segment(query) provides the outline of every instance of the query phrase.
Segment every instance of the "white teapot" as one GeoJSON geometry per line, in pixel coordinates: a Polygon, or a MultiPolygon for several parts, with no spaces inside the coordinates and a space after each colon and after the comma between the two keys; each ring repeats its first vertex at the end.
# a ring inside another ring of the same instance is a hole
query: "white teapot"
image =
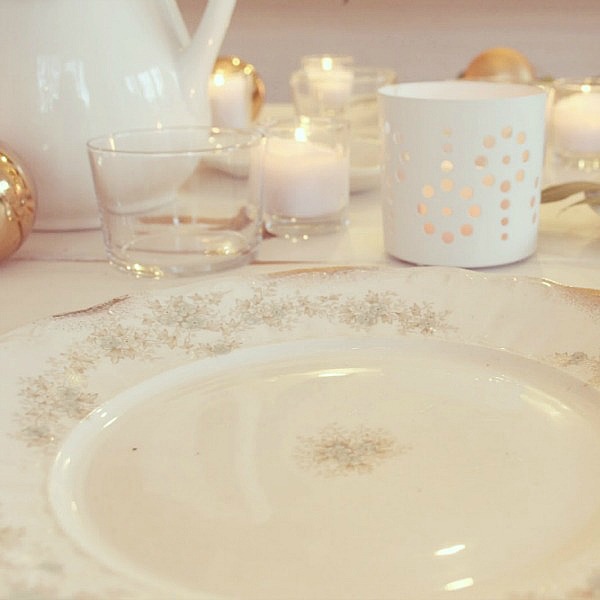
{"type": "Polygon", "coordinates": [[[18,156],[33,178],[38,198],[36,230],[65,230],[97,227],[99,222],[85,142],[92,137],[123,129],[209,123],[208,81],[236,4],[236,0],[208,0],[201,23],[191,39],[175,0],[1,0],[0,21],[5,24],[0,41],[0,70],[4,82],[0,96],[0,139],[18,156]]]}

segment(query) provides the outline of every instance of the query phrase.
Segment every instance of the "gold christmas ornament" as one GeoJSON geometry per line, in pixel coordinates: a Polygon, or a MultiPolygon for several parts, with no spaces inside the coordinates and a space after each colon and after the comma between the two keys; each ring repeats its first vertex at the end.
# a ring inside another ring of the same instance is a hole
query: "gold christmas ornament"
{"type": "Polygon", "coordinates": [[[37,204],[35,192],[32,181],[25,172],[15,155],[0,144],[0,261],[14,253],[22,244],[31,231],[34,223],[37,204]]]}
{"type": "Polygon", "coordinates": [[[220,56],[216,60],[212,74],[221,73],[225,75],[242,72],[251,77],[252,83],[252,119],[255,120],[258,116],[263,105],[265,97],[265,86],[263,81],[257,72],[254,66],[244,61],[240,58],[236,56],[220,56]]]}
{"type": "Polygon", "coordinates": [[[488,80],[501,82],[528,83],[532,82],[536,77],[534,68],[528,59],[521,53],[513,48],[505,47],[495,47],[484,51],[473,59],[467,67],[463,75],[464,79],[483,80],[488,80]]]}

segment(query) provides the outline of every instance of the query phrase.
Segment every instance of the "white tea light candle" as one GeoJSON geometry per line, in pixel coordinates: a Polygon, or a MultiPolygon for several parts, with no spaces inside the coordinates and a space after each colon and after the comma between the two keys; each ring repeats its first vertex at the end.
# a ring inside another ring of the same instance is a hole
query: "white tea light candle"
{"type": "Polygon", "coordinates": [[[582,91],[563,98],[555,104],[552,114],[552,124],[554,141],[557,151],[574,156],[600,155],[600,93],[582,91]]]}
{"type": "Polygon", "coordinates": [[[268,130],[263,165],[262,195],[265,218],[265,228],[272,234],[295,239],[338,230],[346,224],[346,211],[349,200],[350,174],[349,143],[349,127],[347,122],[328,119],[301,119],[299,123],[278,124],[268,130]]]}
{"type": "Polygon", "coordinates": [[[249,126],[251,121],[251,80],[244,72],[230,73],[217,72],[212,75],[209,85],[209,94],[212,116],[212,125],[218,127],[245,128],[249,126]]]}
{"type": "Polygon", "coordinates": [[[349,158],[328,147],[307,141],[300,132],[296,139],[287,139],[273,138],[268,140],[264,164],[264,199],[267,212],[289,217],[312,218],[335,213],[346,205],[349,192],[349,158]]]}

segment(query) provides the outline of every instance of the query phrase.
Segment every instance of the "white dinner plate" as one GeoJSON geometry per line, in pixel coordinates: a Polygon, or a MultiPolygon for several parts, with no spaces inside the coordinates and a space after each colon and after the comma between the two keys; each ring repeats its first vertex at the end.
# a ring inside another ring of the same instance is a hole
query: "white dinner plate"
{"type": "Polygon", "coordinates": [[[0,474],[0,598],[87,598],[393,599],[570,600],[600,596],[600,292],[566,287],[542,280],[489,275],[449,268],[376,269],[340,267],[290,271],[271,275],[223,276],[150,294],[115,299],[92,308],[33,323],[0,337],[0,474]]]}

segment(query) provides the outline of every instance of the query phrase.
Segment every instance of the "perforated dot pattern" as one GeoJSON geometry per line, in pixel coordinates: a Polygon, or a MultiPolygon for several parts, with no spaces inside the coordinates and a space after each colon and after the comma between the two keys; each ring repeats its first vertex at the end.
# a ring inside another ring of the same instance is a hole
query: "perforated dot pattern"
{"type": "MultiPolygon", "coordinates": [[[[536,199],[539,192],[539,179],[527,181],[528,165],[531,159],[531,150],[527,145],[527,133],[506,122],[499,130],[486,132],[480,139],[479,149],[462,170],[453,156],[461,150],[454,138],[453,128],[449,125],[439,130],[439,146],[438,173],[429,180],[419,182],[419,197],[415,198],[414,210],[421,222],[421,230],[426,240],[440,240],[445,245],[452,245],[460,239],[471,238],[477,234],[482,218],[497,214],[495,238],[503,243],[510,239],[514,205],[513,198],[522,197],[525,186],[529,190],[525,195],[527,208],[531,214],[531,225],[535,226],[538,220],[536,199]]],[[[397,149],[395,171],[397,182],[405,182],[410,178],[408,166],[413,151],[402,131],[394,131],[390,138],[397,149]]]]}

